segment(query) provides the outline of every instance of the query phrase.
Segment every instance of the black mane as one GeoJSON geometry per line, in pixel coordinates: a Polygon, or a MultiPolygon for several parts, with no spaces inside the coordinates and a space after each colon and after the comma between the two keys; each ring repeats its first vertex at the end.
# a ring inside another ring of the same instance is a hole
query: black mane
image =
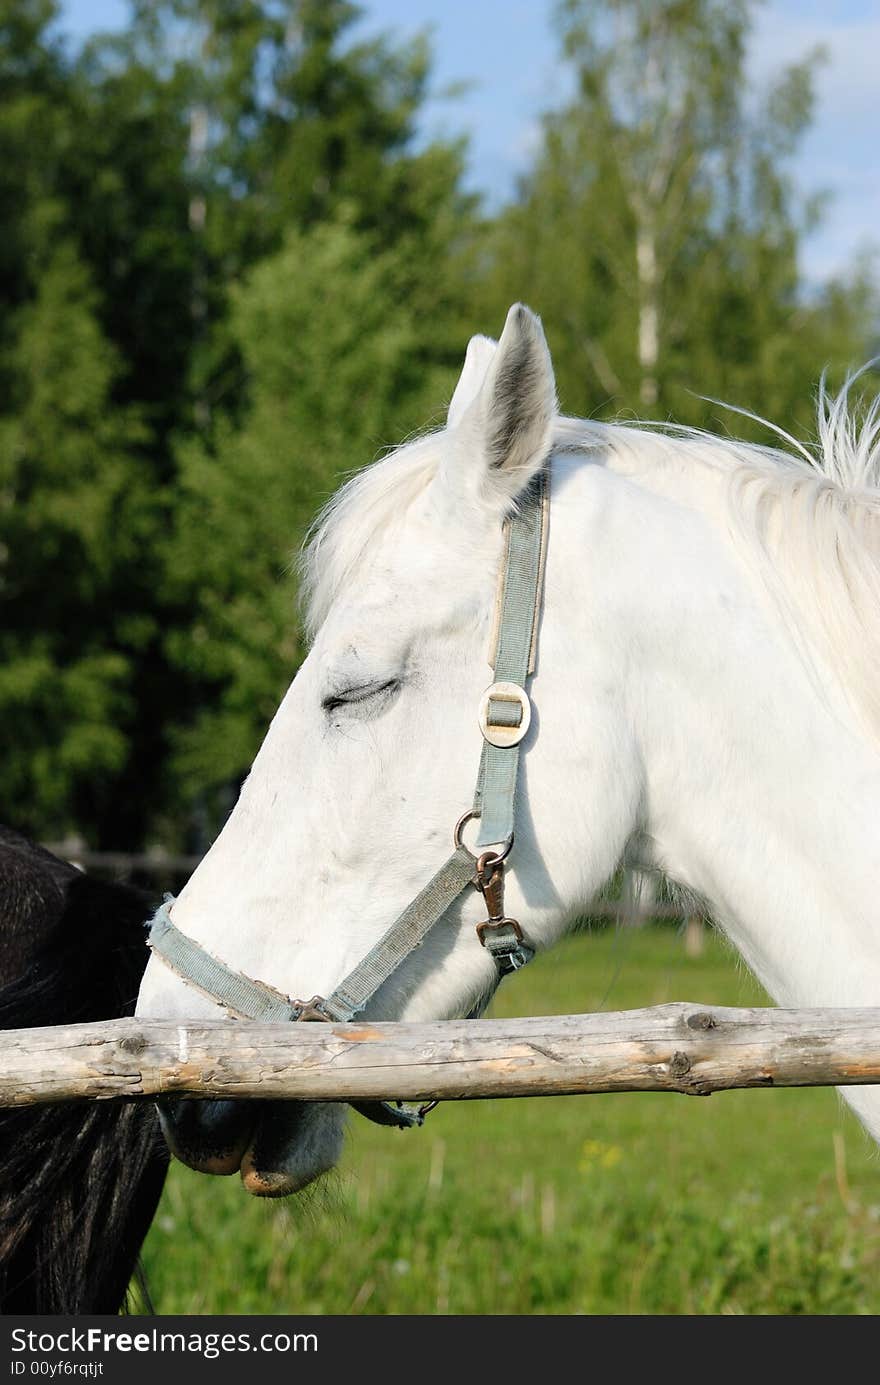
{"type": "MultiPolygon", "coordinates": [[[[140,1247],[153,1218],[165,1178],[168,1158],[153,1107],[142,1103],[89,1103],[0,1111],[0,1307],[4,1313],[116,1313],[123,1305],[140,1247]]],[[[7,982],[0,991],[0,1028],[19,1028],[121,1017],[132,1014],[147,956],[144,922],[154,907],[148,896],[135,888],[92,878],[14,833],[0,827],[0,977],[7,982]]]]}

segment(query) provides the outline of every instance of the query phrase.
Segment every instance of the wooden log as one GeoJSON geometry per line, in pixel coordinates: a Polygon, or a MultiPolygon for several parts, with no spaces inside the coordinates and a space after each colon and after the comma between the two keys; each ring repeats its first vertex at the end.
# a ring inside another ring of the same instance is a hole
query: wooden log
{"type": "Polygon", "coordinates": [[[742,1087],[841,1085],[880,1082],[880,1009],[732,1009],[683,1002],[624,1012],[470,1021],[273,1025],[224,1021],[129,1020],[0,1032],[0,1106],[20,1106],[76,1100],[181,1095],[203,1098],[255,1098],[320,1100],[461,1099],[624,1091],[669,1091],[695,1095],[742,1087]]]}

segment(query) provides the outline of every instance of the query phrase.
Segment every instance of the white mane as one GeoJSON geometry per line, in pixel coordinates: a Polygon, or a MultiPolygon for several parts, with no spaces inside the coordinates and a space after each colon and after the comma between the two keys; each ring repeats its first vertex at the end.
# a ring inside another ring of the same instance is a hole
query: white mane
{"type": "MultiPolygon", "coordinates": [[[[713,514],[731,545],[760,580],[800,655],[821,684],[838,688],[863,735],[880,744],[880,397],[861,414],[849,404],[853,376],[836,396],[829,397],[822,382],[818,395],[817,440],[813,451],[768,424],[797,450],[796,454],[683,428],[614,426],[608,430],[609,465],[652,489],[659,489],[713,514]]],[[[596,424],[561,420],[567,446],[595,447],[596,424]]]]}
{"type": "MultiPolygon", "coordinates": [[[[604,452],[606,464],[651,488],[686,492],[692,504],[711,506],[733,545],[758,575],[804,660],[838,685],[865,732],[880,742],[880,397],[861,416],[849,406],[850,381],[832,398],[820,385],[816,444],[813,452],[775,428],[795,452],[722,438],[698,430],[654,425],[620,425],[563,417],[557,420],[554,445],[565,451],[604,452]]],[[[404,445],[350,479],[329,502],[313,526],[301,563],[308,628],[315,632],[337,595],[348,586],[375,540],[403,521],[409,508],[435,475],[440,460],[439,433],[433,432],[404,445]]]]}
{"type": "Polygon", "coordinates": [[[323,622],[337,595],[347,587],[379,534],[386,532],[403,519],[417,496],[423,492],[435,474],[439,462],[438,433],[432,432],[403,445],[351,477],[335,494],[319,514],[310,529],[300,559],[301,586],[307,629],[312,636],[323,622]]]}

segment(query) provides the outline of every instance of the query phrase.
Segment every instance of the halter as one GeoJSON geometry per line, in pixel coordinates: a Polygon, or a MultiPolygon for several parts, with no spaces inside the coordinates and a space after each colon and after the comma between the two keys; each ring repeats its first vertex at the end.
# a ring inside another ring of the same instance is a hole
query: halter
{"type": "MultiPolygon", "coordinates": [[[[495,680],[482,696],[478,711],[483,744],[473,806],[460,817],[453,832],[454,851],[381,938],[327,998],[315,996],[308,1001],[291,999],[272,987],[229,968],[177,928],[168,915],[174,900],[169,894],[151,921],[148,944],[176,974],[236,1017],[269,1022],[350,1021],[364,1010],[375,994],[420,944],[458,898],[472,886],[482,893],[489,916],[475,928],[478,940],[495,962],[495,981],[468,1018],[482,1014],[503,978],[531,961],[536,951],[526,942],[518,922],[504,914],[504,871],[514,842],[515,802],[521,746],[531,723],[531,705],[525,686],[534,670],[546,545],[550,469],[543,468],[520,497],[515,513],[505,522],[506,548],[496,605],[493,664],[495,680]],[[477,855],[461,841],[465,824],[478,818],[477,855]]],[[[352,1103],[358,1111],[379,1123],[405,1127],[420,1125],[433,1102],[413,1112],[387,1102],[352,1103]]]]}

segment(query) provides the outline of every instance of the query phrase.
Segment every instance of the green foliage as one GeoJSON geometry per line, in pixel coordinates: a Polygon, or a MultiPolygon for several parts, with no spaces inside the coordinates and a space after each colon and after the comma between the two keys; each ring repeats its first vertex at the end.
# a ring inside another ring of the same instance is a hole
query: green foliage
{"type": "Polygon", "coordinates": [[[295,547],[320,501],[328,497],[347,473],[423,422],[454,382],[449,372],[431,366],[418,317],[397,290],[404,267],[398,254],[380,249],[372,235],[355,229],[349,217],[343,216],[307,231],[289,232],[281,252],[262,261],[234,294],[229,330],[247,378],[248,401],[240,422],[219,414],[208,440],[191,439],[182,448],[174,535],[168,552],[168,568],[193,619],[171,637],[172,658],[179,669],[217,692],[178,735],[180,778],[192,790],[209,788],[243,775],[302,655],[292,580],[284,581],[295,547]]]}
{"type": "Polygon", "coordinates": [[[140,539],[149,527],[149,505],[133,449],[142,433],[130,411],[110,407],[116,360],[96,322],[88,277],[71,248],[62,242],[40,268],[35,298],[16,312],[14,358],[4,360],[8,403],[0,418],[0,514],[3,518],[0,557],[0,790],[5,814],[35,833],[51,822],[57,832],[76,828],[78,810],[99,799],[125,764],[131,709],[131,642],[123,633],[131,618],[117,604],[126,568],[137,563],[140,539]]]}
{"type": "MultiPolygon", "coordinates": [[[[786,165],[812,115],[814,73],[820,55],[810,54],[782,71],[775,84],[759,95],[748,88],[745,55],[753,5],[722,0],[613,0],[565,0],[556,8],[564,52],[577,77],[577,98],[545,120],[543,145],[514,205],[500,216],[494,230],[494,265],[485,285],[496,313],[514,296],[539,303],[557,359],[562,402],[570,412],[632,413],[710,426],[718,414],[697,395],[715,396],[752,409],[797,432],[812,432],[811,393],[821,367],[841,368],[868,358],[877,305],[866,291],[864,267],[855,266],[851,279],[815,295],[805,292],[797,262],[801,240],[817,209],[796,196],[786,165]]],[[[736,432],[756,432],[736,419],[736,432]]]]}
{"type": "Polygon", "coordinates": [[[132,705],[132,664],[123,631],[131,616],[119,602],[126,588],[125,571],[137,562],[150,508],[133,451],[143,434],[136,417],[112,398],[120,360],[101,332],[90,274],[65,231],[65,209],[54,185],[54,165],[68,153],[64,74],[58,51],[35,43],[54,10],[44,4],[0,10],[0,70],[9,83],[0,116],[3,223],[1,268],[7,306],[0,339],[0,790],[4,816],[32,831],[75,829],[81,808],[101,802],[125,764],[132,705]]]}
{"type": "Polygon", "coordinates": [[[189,807],[203,792],[239,776],[300,654],[290,592],[278,583],[309,512],[340,475],[419,422],[436,397],[435,363],[459,354],[463,329],[450,330],[450,275],[437,269],[466,234],[470,206],[459,190],[461,151],[439,143],[413,151],[412,130],[428,77],[425,44],[349,40],[357,6],[327,0],[171,0],[136,4],[124,33],[97,38],[73,58],[53,34],[57,4],[0,0],[0,297],[0,481],[3,683],[0,797],[7,820],[49,837],[75,827],[97,845],[133,846],[157,828],[178,844],[186,836],[189,807]],[[429,340],[413,329],[420,313],[435,318],[429,340]],[[217,536],[210,547],[197,525],[208,516],[217,536]]]}
{"type": "MultiPolygon", "coordinates": [[[[332,219],[343,205],[356,226],[379,233],[384,245],[421,242],[423,254],[436,240],[436,227],[467,206],[459,188],[461,151],[438,141],[416,152],[411,139],[428,78],[428,54],[421,38],[402,45],[383,37],[354,43],[348,33],[361,10],[346,0],[161,0],[135,4],[132,25],[122,36],[95,40],[82,63],[91,94],[96,155],[103,195],[93,199],[81,179],[77,195],[97,204],[90,235],[114,238],[102,255],[115,274],[114,297],[124,317],[128,298],[169,307],[176,287],[177,324],[151,316],[144,331],[127,332],[127,343],[184,351],[183,381],[199,428],[216,402],[235,409],[239,395],[238,360],[225,331],[230,286],[257,261],[279,251],[288,232],[332,219]],[[157,286],[147,287],[140,276],[151,267],[159,271],[157,286]],[[154,240],[143,257],[131,255],[146,234],[154,240]]],[[[150,360],[164,386],[155,403],[180,402],[166,365],[150,360]]]]}
{"type": "MultiPolygon", "coordinates": [[[[875,1314],[879,1307],[880,1219],[875,1150],[831,1090],[783,1090],[719,1093],[707,1100],[643,1094],[442,1103],[422,1131],[396,1134],[354,1117],[340,1173],[310,1194],[262,1205],[246,1197],[237,1178],[217,1181],[175,1165],[144,1251],[147,1280],[158,1312],[433,1314],[875,1314]]],[[[651,1004],[695,994],[710,1003],[751,1005],[765,998],[713,938],[701,958],[687,958],[674,930],[573,937],[504,985],[495,1003],[497,1014],[544,1014],[651,1004]]]]}

